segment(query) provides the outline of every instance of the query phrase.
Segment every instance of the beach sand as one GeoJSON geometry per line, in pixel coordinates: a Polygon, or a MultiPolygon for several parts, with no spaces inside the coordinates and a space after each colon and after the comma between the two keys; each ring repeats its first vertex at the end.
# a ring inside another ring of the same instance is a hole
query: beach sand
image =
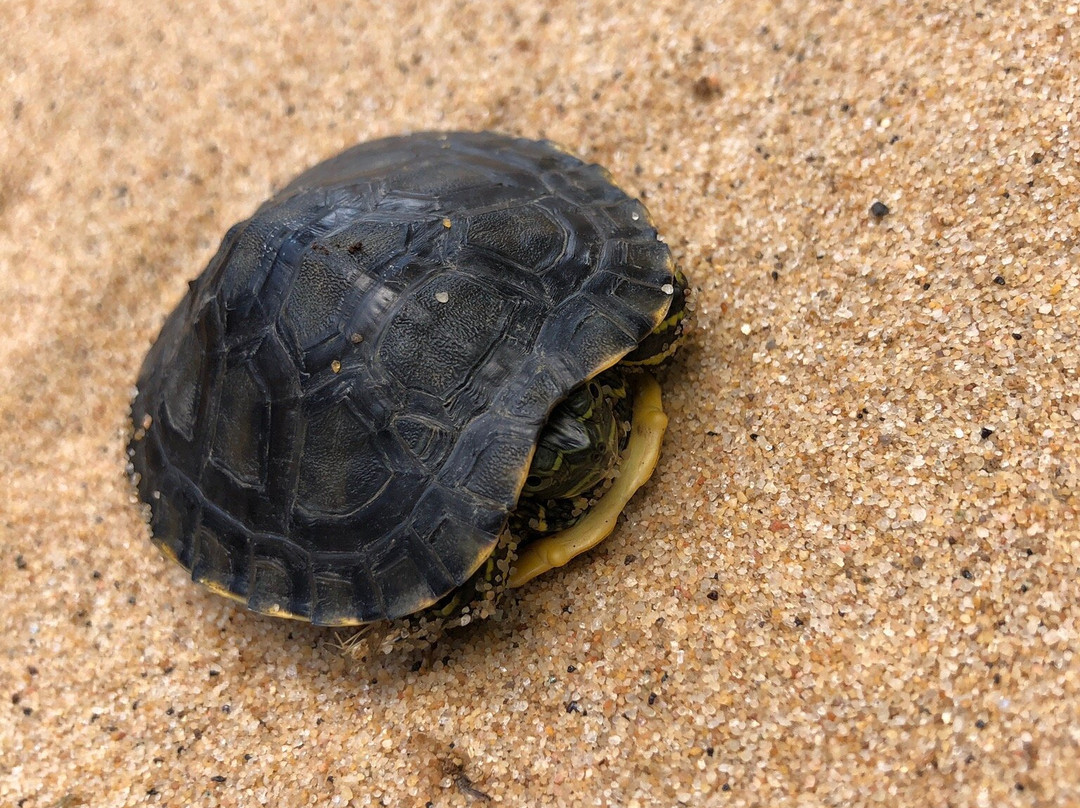
{"type": "Polygon", "coordinates": [[[1080,804],[1080,382],[1080,134],[1075,3],[615,2],[234,3],[199,9],[168,2],[10,1],[0,6],[0,482],[0,806],[427,806],[503,805],[722,806],[1042,806],[1080,804]],[[693,288],[694,331],[664,383],[670,426],[658,469],[604,545],[508,597],[504,616],[446,637],[430,656],[344,657],[335,631],[259,616],[196,586],[152,546],[124,474],[128,403],[140,361],[167,314],[212,255],[226,229],[306,166],[364,139],[421,129],[491,129],[552,140],[607,169],[647,205],[693,288]]]}

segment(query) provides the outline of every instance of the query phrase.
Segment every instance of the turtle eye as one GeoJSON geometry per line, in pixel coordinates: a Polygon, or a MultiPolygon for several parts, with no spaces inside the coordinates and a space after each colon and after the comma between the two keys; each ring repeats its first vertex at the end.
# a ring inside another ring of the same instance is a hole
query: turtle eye
{"type": "Polygon", "coordinates": [[[528,487],[535,488],[541,484],[542,480],[540,476],[534,474],[530,474],[526,479],[526,484],[528,487]]]}

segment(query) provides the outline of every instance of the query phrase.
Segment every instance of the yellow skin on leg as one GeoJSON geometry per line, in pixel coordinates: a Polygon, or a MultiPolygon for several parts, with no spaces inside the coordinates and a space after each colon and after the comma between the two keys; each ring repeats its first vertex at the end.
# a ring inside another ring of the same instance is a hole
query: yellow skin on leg
{"type": "Polygon", "coordinates": [[[600,543],[614,530],[619,515],[635,492],[649,479],[659,458],[661,444],[668,420],[663,410],[660,386],[652,376],[642,372],[633,377],[634,394],[631,433],[623,455],[620,472],[605,495],[573,526],[557,533],[541,537],[529,543],[521,549],[510,576],[509,586],[514,588],[555,567],[561,566],[600,543]]]}

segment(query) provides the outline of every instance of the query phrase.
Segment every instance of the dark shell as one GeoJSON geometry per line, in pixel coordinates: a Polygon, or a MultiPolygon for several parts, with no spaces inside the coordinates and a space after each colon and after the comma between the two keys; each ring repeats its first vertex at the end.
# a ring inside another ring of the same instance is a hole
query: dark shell
{"type": "Polygon", "coordinates": [[[538,433],[553,407],[573,388],[625,355],[662,320],[671,300],[672,263],[643,206],[615,187],[601,168],[585,164],[550,144],[485,133],[428,133],[364,143],[311,168],[226,234],[218,252],[168,319],[139,372],[130,455],[141,498],[151,505],[154,540],[202,582],[240,598],[253,609],[331,624],[371,621],[414,613],[463,583],[492,551],[517,499],[538,433]]]}

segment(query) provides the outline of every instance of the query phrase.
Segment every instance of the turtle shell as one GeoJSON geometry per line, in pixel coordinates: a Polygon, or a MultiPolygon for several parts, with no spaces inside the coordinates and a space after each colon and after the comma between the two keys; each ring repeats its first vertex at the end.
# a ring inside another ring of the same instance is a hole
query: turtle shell
{"type": "Polygon", "coordinates": [[[139,374],[129,455],[139,494],[150,505],[153,540],[200,581],[261,611],[335,626],[414,614],[465,582],[492,552],[519,496],[537,437],[551,410],[574,388],[629,353],[663,318],[672,300],[673,265],[643,206],[613,185],[604,169],[582,162],[551,144],[488,133],[424,133],[364,143],[309,169],[226,234],[215,256],[167,319],[139,374]]]}

